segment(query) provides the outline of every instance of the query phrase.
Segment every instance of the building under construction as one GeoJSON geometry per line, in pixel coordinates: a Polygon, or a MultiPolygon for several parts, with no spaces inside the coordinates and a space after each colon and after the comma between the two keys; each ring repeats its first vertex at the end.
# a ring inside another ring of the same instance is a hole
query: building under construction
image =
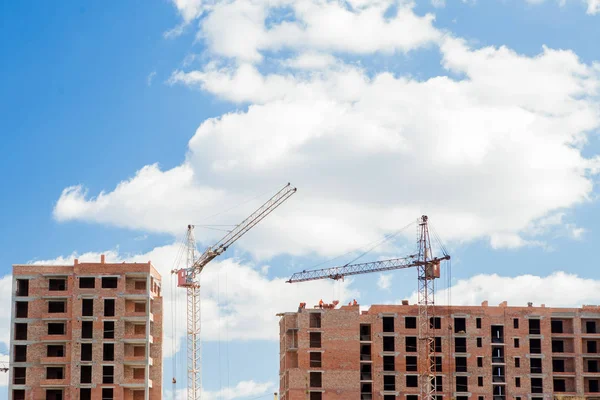
{"type": "Polygon", "coordinates": [[[10,352],[9,400],[155,400],[162,398],[162,303],[160,275],[150,263],[105,263],[103,255],[99,263],[79,263],[76,259],[73,265],[14,265],[13,270],[13,286],[10,352]]]}
{"type": "MultiPolygon", "coordinates": [[[[551,308],[543,306],[509,307],[505,302],[497,306],[490,306],[485,302],[479,306],[436,306],[428,318],[435,360],[435,398],[463,400],[538,400],[572,396],[582,399],[600,399],[600,306],[585,306],[581,308],[551,308]]],[[[410,305],[405,301],[400,305],[374,305],[361,313],[358,306],[300,308],[298,312],[284,313],[280,320],[280,400],[305,400],[394,399],[417,400],[421,397],[419,366],[428,355],[426,341],[418,338],[419,312],[418,305],[410,305]]]]}

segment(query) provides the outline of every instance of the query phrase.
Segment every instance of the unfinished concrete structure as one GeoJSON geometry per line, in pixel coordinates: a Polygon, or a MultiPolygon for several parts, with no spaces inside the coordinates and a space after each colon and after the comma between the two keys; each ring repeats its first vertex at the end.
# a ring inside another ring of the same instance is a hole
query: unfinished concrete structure
{"type": "Polygon", "coordinates": [[[161,277],[151,263],[106,263],[103,255],[99,263],[80,263],[76,259],[73,265],[14,265],[10,352],[9,399],[16,400],[122,400],[157,400],[162,398],[162,316],[161,277]]]}
{"type": "MultiPolygon", "coordinates": [[[[537,400],[576,396],[581,399],[600,400],[600,306],[584,306],[580,308],[520,307],[510,307],[505,303],[491,307],[485,302],[480,306],[437,306],[429,324],[435,333],[436,387],[437,399],[476,400],[537,400]]],[[[280,321],[280,400],[304,400],[395,399],[418,400],[420,394],[418,365],[426,352],[418,334],[418,306],[405,302],[401,305],[374,305],[361,313],[358,306],[345,306],[338,309],[301,309],[297,312],[283,314],[280,321]]]]}

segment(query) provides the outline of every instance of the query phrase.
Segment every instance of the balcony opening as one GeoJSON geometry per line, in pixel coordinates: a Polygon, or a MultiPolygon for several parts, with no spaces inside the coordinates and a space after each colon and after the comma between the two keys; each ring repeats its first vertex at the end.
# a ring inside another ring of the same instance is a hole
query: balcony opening
{"type": "MultiPolygon", "coordinates": [[[[310,399],[308,400],[322,400],[322,392],[310,392],[310,399]]],[[[370,400],[370,398],[368,399],[364,399],[366,400],[370,400]]],[[[361,399],[362,400],[362,396],[361,399]]]]}
{"type": "Polygon", "coordinates": [[[494,366],[493,369],[492,378],[492,382],[495,383],[505,383],[505,368],[502,366],[494,366]]]}
{"type": "Polygon", "coordinates": [[[531,378],[531,393],[543,393],[543,382],[542,378],[531,378]]]}
{"type": "Polygon", "coordinates": [[[528,320],[529,322],[529,334],[532,335],[537,335],[541,333],[540,323],[540,319],[537,319],[533,318],[528,320]]]}
{"type": "Polygon", "coordinates": [[[310,378],[309,377],[310,383],[310,387],[313,388],[321,388],[322,386],[322,373],[320,372],[309,372],[310,378]]]}
{"type": "Polygon", "coordinates": [[[491,329],[491,335],[492,343],[504,343],[503,332],[503,326],[492,326],[491,329]]]}
{"type": "Polygon", "coordinates": [[[590,333],[593,334],[597,333],[596,328],[596,322],[594,321],[586,321],[586,333],[590,333]]]}
{"type": "Polygon", "coordinates": [[[146,290],[146,281],[144,280],[136,280],[135,283],[134,288],[135,286],[135,290],[146,290]]]}
{"type": "Polygon", "coordinates": [[[396,389],[395,375],[384,375],[383,380],[383,390],[386,391],[395,391],[396,389]]]}
{"type": "Polygon", "coordinates": [[[21,297],[27,297],[29,293],[29,280],[27,279],[17,279],[17,282],[16,280],[17,285],[16,296],[21,297]]]}
{"type": "Polygon", "coordinates": [[[505,362],[504,357],[504,348],[500,346],[494,346],[496,347],[492,347],[492,363],[503,363],[505,362]]]}
{"type": "Polygon", "coordinates": [[[13,395],[12,399],[15,400],[25,400],[25,390],[13,390],[13,395]]]}
{"type": "Polygon", "coordinates": [[[561,320],[551,320],[551,333],[556,333],[558,334],[563,333],[563,321],[561,320]]]}
{"type": "Polygon", "coordinates": [[[92,344],[90,343],[82,343],[81,346],[81,361],[92,361],[92,344]]]}
{"type": "Polygon", "coordinates": [[[409,372],[413,372],[418,371],[417,357],[415,356],[406,356],[405,361],[406,359],[406,371],[409,372]]]}
{"type": "MultiPolygon", "coordinates": [[[[146,351],[145,346],[134,346],[133,349],[134,357],[145,357],[146,355],[146,351]]],[[[320,355],[322,353],[311,353],[311,355],[314,354],[318,354],[320,355]]]]}
{"type": "Polygon", "coordinates": [[[409,337],[405,337],[405,351],[408,352],[417,352],[417,337],[407,336],[409,337]]]}
{"type": "Polygon", "coordinates": [[[395,370],[395,357],[393,356],[383,356],[383,371],[390,372],[396,371],[395,370]]]}
{"type": "Polygon", "coordinates": [[[79,288],[82,289],[91,289],[95,288],[95,278],[93,277],[83,277],[79,278],[79,288]]]}
{"type": "Polygon", "coordinates": [[[533,354],[541,354],[541,339],[529,339],[530,353],[533,354]]]}
{"type": "Polygon", "coordinates": [[[82,316],[92,316],[94,315],[93,308],[93,299],[82,299],[82,316]]]}
{"type": "Polygon", "coordinates": [[[115,335],[115,322],[113,321],[104,321],[103,330],[103,338],[106,339],[114,339],[115,335]]]}
{"type": "Polygon", "coordinates": [[[371,325],[369,324],[361,324],[360,327],[360,340],[363,341],[371,341],[371,325]]]}
{"type": "Polygon", "coordinates": [[[25,345],[15,345],[14,348],[14,361],[17,362],[26,362],[27,360],[27,346],[25,345]]]}
{"type": "Polygon", "coordinates": [[[112,289],[117,288],[118,284],[118,280],[117,277],[102,277],[101,280],[101,287],[104,289],[112,289]]]}
{"type": "Polygon", "coordinates": [[[24,367],[14,367],[13,370],[13,384],[18,385],[25,385],[26,383],[26,368],[24,367]]]}
{"type": "Polygon", "coordinates": [[[587,360],[587,372],[595,373],[599,372],[599,364],[598,360],[587,360]]]}
{"type": "Polygon", "coordinates": [[[441,329],[441,317],[430,317],[430,329],[441,329]]]}
{"type": "Polygon", "coordinates": [[[82,365],[80,368],[80,383],[85,384],[91,384],[92,382],[92,366],[90,365],[82,365]]]}
{"type": "Polygon", "coordinates": [[[466,318],[461,318],[454,318],[454,332],[457,333],[462,334],[466,333],[466,318]]]}
{"type": "Polygon", "coordinates": [[[416,329],[417,327],[417,321],[416,317],[411,316],[407,316],[406,318],[405,316],[405,329],[416,329]]]}
{"type": "Polygon", "coordinates": [[[566,384],[564,379],[553,378],[553,388],[554,392],[566,392],[566,384]]]}
{"type": "Polygon", "coordinates": [[[595,341],[587,341],[586,345],[587,351],[587,353],[592,354],[594,354],[598,352],[597,346],[597,342],[595,341]]]}
{"type": "Polygon", "coordinates": [[[530,358],[530,373],[533,374],[540,374],[543,372],[542,369],[542,359],[540,358],[530,358]]]}
{"type": "Polygon", "coordinates": [[[91,400],[91,388],[80,388],[80,391],[79,396],[80,400],[91,400]]]}
{"type": "Polygon", "coordinates": [[[15,340],[27,340],[27,323],[15,323],[15,340]]]}
{"type": "Polygon", "coordinates": [[[23,302],[17,301],[16,304],[16,310],[15,314],[16,318],[27,318],[28,316],[28,302],[23,302]]]}
{"type": "Polygon", "coordinates": [[[519,320],[518,318],[514,318],[513,321],[513,328],[515,329],[519,329],[519,320]]]}
{"type": "Polygon", "coordinates": [[[48,323],[48,335],[64,335],[66,332],[66,324],[64,323],[48,323]]]}
{"type": "Polygon", "coordinates": [[[553,372],[565,372],[565,360],[561,359],[554,359],[552,360],[553,372]]]}
{"type": "Polygon", "coordinates": [[[310,368],[321,368],[322,366],[322,353],[320,352],[310,352],[310,368]]]}
{"type": "Polygon", "coordinates": [[[552,340],[552,352],[555,353],[563,353],[564,351],[564,342],[561,340],[552,340]]]}
{"type": "Polygon", "coordinates": [[[48,304],[48,313],[65,313],[66,311],[66,301],[49,301],[48,304]]]}
{"type": "Polygon", "coordinates": [[[481,329],[482,325],[482,319],[479,317],[477,317],[476,320],[476,327],[477,329],[481,329]]]}
{"type": "Polygon", "coordinates": [[[385,336],[387,337],[383,337],[383,351],[386,352],[394,352],[395,350],[395,337],[391,337],[385,336]]]}
{"type": "Polygon", "coordinates": [[[309,335],[309,344],[310,348],[320,348],[321,346],[321,332],[310,332],[309,335]]]}
{"type": "Polygon", "coordinates": [[[456,391],[459,392],[468,392],[468,377],[464,376],[457,376],[456,379],[456,391]]]}
{"type": "Polygon", "coordinates": [[[394,317],[387,316],[382,318],[383,330],[383,332],[394,332],[394,317]]]}
{"type": "Polygon", "coordinates": [[[93,337],[93,321],[82,321],[82,326],[81,335],[82,339],[92,339],[93,337]]]}
{"type": "MultiPolygon", "coordinates": [[[[310,313],[309,314],[309,327],[312,328],[321,328],[321,313],[319,312],[312,312],[310,313]]],[[[136,312],[138,312],[137,308],[137,304],[139,303],[136,303],[136,312]]],[[[145,311],[145,307],[144,309],[141,311],[145,311]]]]}
{"type": "Polygon", "coordinates": [[[63,390],[61,389],[46,389],[46,395],[45,399],[48,400],[63,400],[63,390]]]}
{"type": "Polygon", "coordinates": [[[371,359],[371,345],[369,344],[361,344],[360,347],[360,360],[363,361],[370,361],[371,359]]]}
{"type": "Polygon", "coordinates": [[[370,383],[362,383],[360,384],[361,392],[361,400],[371,400],[372,398],[372,384],[370,383]]]}
{"type": "Polygon", "coordinates": [[[466,338],[455,338],[455,352],[458,353],[466,353],[467,351],[467,343],[466,338]]]}
{"type": "Polygon", "coordinates": [[[416,375],[406,375],[406,387],[418,387],[418,376],[416,375]]]}
{"type": "Polygon", "coordinates": [[[62,367],[47,367],[46,370],[46,379],[51,380],[60,380],[64,379],[64,368],[62,367]]]}
{"type": "Polygon", "coordinates": [[[455,371],[458,372],[467,372],[467,357],[456,357],[455,360],[455,371]]]}
{"type": "Polygon", "coordinates": [[[142,313],[146,312],[146,303],[144,302],[135,302],[134,305],[134,312],[138,313],[142,313]]]}
{"type": "Polygon", "coordinates": [[[55,278],[53,279],[49,279],[49,291],[63,291],[67,290],[67,279],[65,278],[55,278]]]}
{"type": "Polygon", "coordinates": [[[104,316],[106,317],[110,317],[115,316],[115,299],[104,299],[104,316]]]}
{"type": "Polygon", "coordinates": [[[47,357],[64,357],[65,355],[65,345],[47,345],[47,357]]]}
{"type": "Polygon", "coordinates": [[[114,361],[114,343],[104,343],[103,346],[103,361],[114,361]]]}
{"type": "Polygon", "coordinates": [[[113,388],[102,388],[102,400],[113,400],[114,397],[113,388]]]}
{"type": "MultiPolygon", "coordinates": [[[[114,382],[114,366],[110,366],[104,365],[102,368],[103,375],[102,379],[102,383],[105,384],[113,384],[114,382]]],[[[138,369],[134,369],[134,379],[139,379],[135,377],[135,372],[138,369]]]]}

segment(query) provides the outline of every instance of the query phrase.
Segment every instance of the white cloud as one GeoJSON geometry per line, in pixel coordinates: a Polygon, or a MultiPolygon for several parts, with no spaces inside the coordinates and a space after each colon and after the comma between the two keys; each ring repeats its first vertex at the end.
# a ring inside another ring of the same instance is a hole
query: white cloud
{"type": "MultiPolygon", "coordinates": [[[[587,13],[591,15],[594,15],[600,12],[600,0],[579,0],[582,2],[587,5],[587,13]]],[[[545,2],[547,0],[526,0],[527,3],[534,4],[541,4],[545,2]]],[[[557,1],[561,7],[562,6],[566,5],[567,1],[568,0],[557,0],[557,1]]]]}
{"type": "Polygon", "coordinates": [[[152,71],[147,77],[147,86],[151,86],[154,78],[156,75],[156,71],[152,71]]]}
{"type": "MultiPolygon", "coordinates": [[[[523,306],[530,302],[537,306],[543,304],[554,307],[580,307],[587,304],[600,304],[600,281],[591,279],[585,279],[576,275],[559,271],[546,276],[524,275],[514,277],[500,276],[496,274],[488,275],[478,275],[459,281],[451,287],[451,305],[480,305],[482,301],[488,300],[490,305],[497,305],[506,300],[509,306],[523,306]]],[[[436,293],[436,304],[446,304],[448,297],[447,290],[441,290],[436,293]]],[[[414,292],[411,298],[411,302],[416,302],[418,296],[414,292]]]]}
{"type": "Polygon", "coordinates": [[[382,274],[384,273],[380,274],[378,278],[377,285],[380,289],[384,290],[388,290],[391,286],[392,276],[391,274],[382,274]]]}
{"type": "MultiPolygon", "coordinates": [[[[446,37],[441,43],[442,65],[459,79],[444,75],[421,81],[382,72],[372,77],[360,68],[344,65],[304,74],[281,73],[263,74],[251,63],[222,69],[213,64],[202,70],[174,73],[172,81],[195,85],[219,97],[238,103],[251,103],[247,109],[204,121],[191,139],[185,164],[163,172],[156,165],[144,167],[134,178],[120,183],[115,190],[90,198],[80,186],[65,189],[56,206],[55,216],[59,221],[80,220],[175,234],[187,225],[250,197],[259,188],[274,188],[289,180],[299,187],[298,193],[239,243],[256,256],[271,256],[278,253],[337,255],[368,243],[427,212],[444,240],[462,241],[488,237],[492,246],[513,248],[528,245],[543,245],[537,236],[571,222],[564,219],[547,219],[592,199],[594,175],[598,172],[598,158],[582,156],[588,134],[600,126],[598,94],[600,85],[599,67],[582,63],[573,52],[543,48],[538,56],[523,56],[506,47],[473,49],[460,39],[446,37]],[[531,228],[544,223],[544,229],[531,228]]],[[[251,211],[251,206],[220,218],[220,223],[237,223],[251,211]]],[[[218,238],[205,231],[199,235],[204,241],[218,238]]]]}
{"type": "MultiPolygon", "coordinates": [[[[335,283],[335,293],[342,304],[354,297],[358,297],[358,293],[349,287],[351,281],[336,283],[329,281],[318,281],[307,285],[299,284],[289,284],[284,281],[290,277],[268,278],[266,266],[243,263],[235,259],[214,260],[204,269],[201,276],[202,316],[202,341],[217,341],[226,337],[230,340],[278,340],[279,330],[277,313],[296,310],[299,303],[317,304],[323,293],[331,293],[335,283]]],[[[99,262],[101,253],[106,255],[106,262],[152,262],[162,276],[162,291],[165,315],[164,328],[164,355],[169,358],[173,353],[173,344],[175,350],[179,349],[186,332],[186,290],[177,288],[173,291],[174,277],[169,272],[178,266],[174,265],[179,249],[179,245],[174,244],[155,248],[146,253],[133,255],[121,254],[115,251],[78,253],[47,260],[37,260],[32,263],[39,265],[72,265],[74,259],[78,258],[80,262],[99,262]],[[175,318],[176,326],[173,332],[171,318],[175,318]]],[[[0,312],[0,341],[9,346],[10,308],[5,308],[5,312],[0,312]]],[[[0,279],[0,290],[4,295],[4,304],[10,304],[12,289],[12,277],[8,275],[0,279]]]]}
{"type": "Polygon", "coordinates": [[[417,16],[413,11],[414,5],[410,2],[399,2],[395,16],[387,18],[385,13],[395,3],[391,0],[342,2],[327,0],[312,0],[299,2],[290,0],[277,0],[273,1],[259,0],[247,1],[241,0],[217,3],[203,21],[200,34],[214,54],[250,62],[262,61],[264,51],[276,51],[285,49],[298,50],[310,49],[314,50],[365,54],[379,51],[391,53],[408,51],[425,45],[439,38],[439,33],[432,25],[433,15],[417,16]]]}

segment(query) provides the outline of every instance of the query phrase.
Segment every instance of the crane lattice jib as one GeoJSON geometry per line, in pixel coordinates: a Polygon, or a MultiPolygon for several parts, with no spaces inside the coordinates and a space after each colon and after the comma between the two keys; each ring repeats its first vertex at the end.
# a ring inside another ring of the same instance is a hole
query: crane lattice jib
{"type": "Polygon", "coordinates": [[[427,263],[417,260],[416,255],[403,258],[398,258],[372,262],[348,265],[336,267],[321,269],[304,271],[293,274],[291,278],[286,282],[291,283],[295,283],[323,279],[327,279],[340,280],[347,276],[378,272],[415,267],[423,265],[436,265],[443,260],[447,260],[451,256],[446,256],[429,260],[427,263]]]}
{"type": "Polygon", "coordinates": [[[214,245],[208,248],[194,263],[186,272],[188,282],[193,282],[196,275],[200,273],[205,266],[216,257],[226,251],[228,247],[235,242],[282,204],[298,190],[289,183],[280,190],[225,236],[214,245]]]}

